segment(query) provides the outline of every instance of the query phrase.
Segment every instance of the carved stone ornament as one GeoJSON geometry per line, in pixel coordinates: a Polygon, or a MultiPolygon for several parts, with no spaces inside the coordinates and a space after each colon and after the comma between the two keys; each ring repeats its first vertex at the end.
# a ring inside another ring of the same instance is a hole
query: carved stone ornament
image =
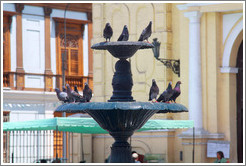
{"type": "Polygon", "coordinates": [[[92,22],[92,12],[87,12],[87,19],[92,22]]]}
{"type": "Polygon", "coordinates": [[[24,4],[16,3],[15,4],[15,8],[16,12],[21,13],[22,13],[22,12],[24,8],[24,4]]]}
{"type": "MultiPolygon", "coordinates": [[[[66,37],[66,47],[78,48],[78,43],[79,37],[80,36],[76,35],[67,34],[66,37]]],[[[65,47],[65,38],[64,34],[60,34],[60,45],[61,47],[65,47]]]]}
{"type": "Polygon", "coordinates": [[[44,11],[44,15],[46,16],[50,16],[50,15],[52,12],[52,8],[47,7],[43,7],[44,11]]]}

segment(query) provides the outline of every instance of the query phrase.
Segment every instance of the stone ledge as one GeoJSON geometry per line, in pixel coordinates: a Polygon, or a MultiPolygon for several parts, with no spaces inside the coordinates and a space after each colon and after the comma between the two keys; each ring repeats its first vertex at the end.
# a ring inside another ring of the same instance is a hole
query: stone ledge
{"type": "MultiPolygon", "coordinates": [[[[222,139],[225,137],[223,133],[210,133],[207,131],[203,129],[195,129],[195,139],[206,138],[222,139]]],[[[183,139],[193,139],[193,129],[189,129],[185,131],[178,135],[178,137],[179,137],[183,139]]]]}

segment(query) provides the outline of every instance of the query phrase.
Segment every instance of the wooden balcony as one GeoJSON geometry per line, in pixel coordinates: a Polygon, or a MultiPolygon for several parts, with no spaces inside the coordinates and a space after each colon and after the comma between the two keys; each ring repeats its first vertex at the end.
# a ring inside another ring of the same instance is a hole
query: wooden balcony
{"type": "Polygon", "coordinates": [[[13,82],[14,84],[13,80],[14,76],[13,78],[14,74],[14,72],[3,72],[3,87],[8,87],[12,88],[13,86],[13,82]]]}
{"type": "Polygon", "coordinates": [[[83,90],[84,84],[86,82],[88,83],[91,88],[92,88],[92,78],[87,77],[83,76],[67,76],[66,79],[66,83],[67,83],[71,86],[69,87],[74,87],[76,85],[78,86],[78,90],[81,91],[83,90]]]}
{"type": "Polygon", "coordinates": [[[3,87],[10,87],[10,75],[7,73],[3,73],[3,87]]]}
{"type": "MultiPolygon", "coordinates": [[[[3,75],[3,87],[8,87],[14,90],[18,89],[15,84],[15,87],[14,84],[14,78],[20,78],[17,76],[22,76],[23,79],[26,76],[24,75],[35,76],[40,76],[44,77],[44,87],[42,88],[26,88],[24,83],[25,81],[24,79],[23,81],[21,90],[27,90],[46,91],[54,91],[53,86],[53,79],[57,80],[56,81],[56,86],[54,87],[62,88],[62,75],[43,74],[31,73],[24,73],[8,72],[4,72],[3,75]]],[[[91,76],[84,76],[80,75],[78,76],[66,76],[65,80],[67,85],[68,83],[73,89],[74,85],[77,85],[78,86],[78,90],[81,91],[82,91],[84,87],[84,83],[87,82],[92,90],[93,88],[93,77],[91,76]]]]}
{"type": "MultiPolygon", "coordinates": [[[[76,84],[77,86],[79,91],[82,91],[84,87],[84,83],[86,82],[88,83],[90,88],[93,89],[93,77],[85,76],[66,76],[65,80],[66,84],[68,84],[73,88],[76,84]]],[[[62,77],[61,75],[57,75],[56,78],[57,82],[56,80],[56,86],[60,88],[61,90],[62,86],[62,77]]]]}

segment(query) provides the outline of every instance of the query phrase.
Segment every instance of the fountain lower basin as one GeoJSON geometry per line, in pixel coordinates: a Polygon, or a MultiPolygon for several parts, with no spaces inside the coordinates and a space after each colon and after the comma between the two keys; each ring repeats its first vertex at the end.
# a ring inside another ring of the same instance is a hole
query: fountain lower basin
{"type": "Polygon", "coordinates": [[[129,163],[133,162],[131,155],[131,146],[127,141],[129,137],[133,135],[134,131],[139,129],[156,113],[166,113],[170,112],[174,113],[183,112],[188,112],[187,108],[180,104],[172,103],[173,104],[163,103],[141,102],[92,102],[88,103],[76,103],[64,104],[60,106],[56,109],[57,112],[78,113],[87,113],[104,129],[108,131],[111,136],[115,139],[115,141],[111,148],[111,152],[110,163],[129,163]]]}

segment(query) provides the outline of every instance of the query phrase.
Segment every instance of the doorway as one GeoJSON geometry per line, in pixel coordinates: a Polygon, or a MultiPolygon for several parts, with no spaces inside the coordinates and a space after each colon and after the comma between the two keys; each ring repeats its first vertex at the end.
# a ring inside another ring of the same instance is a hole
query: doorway
{"type": "Polygon", "coordinates": [[[238,69],[237,78],[237,149],[238,159],[238,163],[242,163],[243,161],[243,126],[244,128],[243,123],[243,41],[242,41],[239,47],[237,57],[237,65],[238,69]]]}

